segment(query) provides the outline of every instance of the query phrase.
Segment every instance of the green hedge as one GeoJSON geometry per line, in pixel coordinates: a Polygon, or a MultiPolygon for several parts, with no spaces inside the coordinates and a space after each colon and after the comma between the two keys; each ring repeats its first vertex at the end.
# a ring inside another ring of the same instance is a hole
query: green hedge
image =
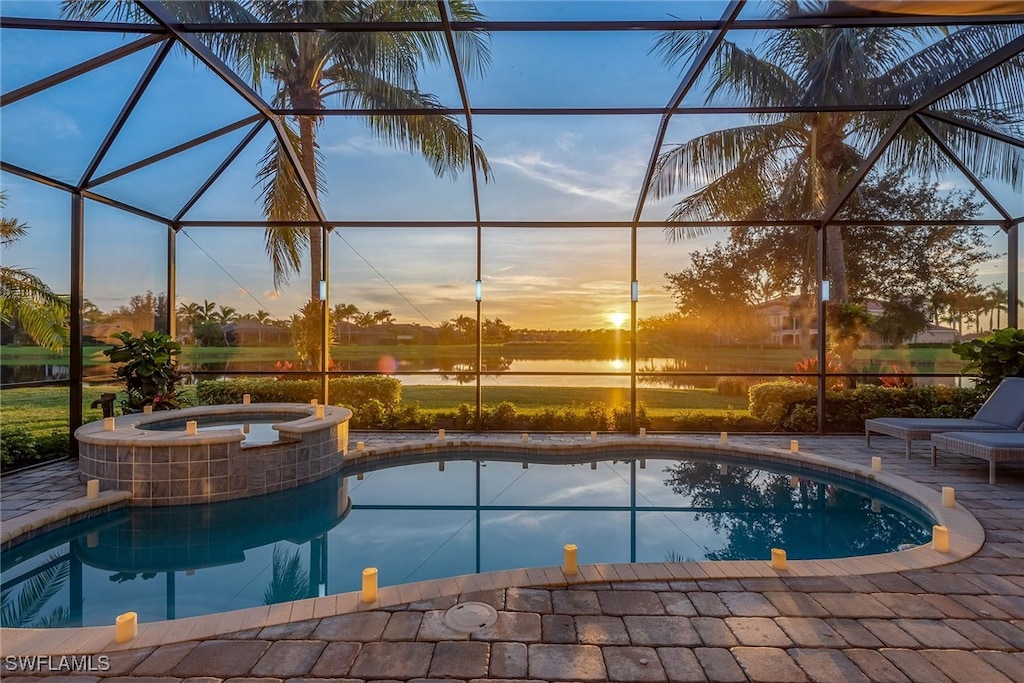
{"type": "Polygon", "coordinates": [[[50,460],[67,458],[69,454],[70,435],[66,432],[55,431],[47,435],[35,436],[24,427],[5,427],[0,430],[0,471],[7,471],[50,460]]]}
{"type": "MultiPolygon", "coordinates": [[[[227,380],[199,381],[196,392],[199,403],[205,405],[241,403],[243,395],[249,393],[253,402],[298,402],[307,403],[318,396],[320,391],[320,380],[279,380],[263,378],[242,378],[227,380]]],[[[354,410],[365,405],[370,400],[377,400],[386,411],[395,411],[401,402],[401,382],[395,378],[380,376],[356,376],[329,380],[329,398],[332,405],[344,406],[354,410]]]]}
{"type": "Polygon", "coordinates": [[[817,390],[814,385],[790,381],[773,381],[751,386],[748,393],[749,397],[749,412],[752,417],[768,425],[770,429],[777,429],[783,427],[786,419],[797,405],[816,400],[817,390]]]}
{"type": "MultiPolygon", "coordinates": [[[[853,389],[826,391],[824,420],[827,431],[836,433],[863,432],[864,420],[879,417],[968,417],[974,414],[984,400],[985,394],[977,390],[939,386],[919,386],[904,388],[889,388],[872,385],[860,385],[853,389]]],[[[781,381],[756,385],[750,388],[750,413],[770,430],[797,431],[812,431],[817,427],[816,389],[813,385],[781,381]]]]}

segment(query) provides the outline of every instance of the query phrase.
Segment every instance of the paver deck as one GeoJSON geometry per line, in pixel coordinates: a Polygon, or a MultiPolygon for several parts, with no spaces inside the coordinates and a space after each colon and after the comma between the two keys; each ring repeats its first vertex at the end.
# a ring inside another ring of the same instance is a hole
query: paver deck
{"type": "MultiPolygon", "coordinates": [[[[111,677],[140,677],[172,683],[189,679],[287,681],[322,679],[341,681],[731,681],[786,682],[904,681],[994,683],[1024,680],[1024,467],[1007,466],[996,487],[988,484],[984,464],[972,459],[945,459],[933,470],[923,446],[906,462],[901,441],[881,439],[868,451],[859,437],[800,437],[800,449],[867,466],[872,455],[884,456],[886,470],[931,487],[955,486],[958,502],[973,513],[985,529],[986,541],[978,554],[951,565],[909,571],[839,576],[777,576],[633,581],[599,580],[563,586],[539,585],[462,593],[343,616],[319,616],[296,605],[289,623],[112,652],[108,660],[88,659],[94,671],[60,669],[75,682],[88,683],[111,677]],[[447,631],[437,617],[455,601],[487,601],[499,609],[498,624],[469,638],[447,631]]],[[[83,495],[72,465],[65,463],[2,478],[2,518],[5,527],[27,512],[83,495]]],[[[0,659],[5,683],[41,680],[61,662],[53,657],[33,663],[0,659]]],[[[424,435],[361,434],[355,437],[376,448],[425,439],[424,435]]],[[[789,437],[731,435],[730,442],[786,449],[789,437]]],[[[534,440],[583,439],[580,435],[537,435],[534,440]]]]}

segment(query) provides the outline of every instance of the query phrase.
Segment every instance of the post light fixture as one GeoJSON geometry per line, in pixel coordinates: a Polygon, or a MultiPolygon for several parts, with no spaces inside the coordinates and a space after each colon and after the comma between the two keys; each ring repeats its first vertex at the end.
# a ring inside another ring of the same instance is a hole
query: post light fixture
{"type": "Polygon", "coordinates": [[[821,285],[821,302],[828,302],[830,299],[830,282],[827,280],[822,280],[821,285]]]}
{"type": "Polygon", "coordinates": [[[324,280],[319,280],[319,289],[318,291],[320,300],[322,301],[326,300],[327,296],[327,282],[324,280]]]}
{"type": "Polygon", "coordinates": [[[479,278],[475,282],[475,302],[482,302],[482,282],[479,278]]]}
{"type": "Polygon", "coordinates": [[[631,283],[631,302],[638,303],[639,293],[639,284],[637,280],[633,280],[631,283]]]}

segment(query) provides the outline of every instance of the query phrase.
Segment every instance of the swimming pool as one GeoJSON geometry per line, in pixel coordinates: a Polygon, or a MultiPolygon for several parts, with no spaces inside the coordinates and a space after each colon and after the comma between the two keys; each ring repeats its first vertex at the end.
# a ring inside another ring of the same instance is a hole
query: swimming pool
{"type": "Polygon", "coordinates": [[[345,466],[338,474],[300,488],[245,500],[188,507],[124,509],[73,525],[11,548],[2,558],[3,589],[14,602],[33,580],[54,587],[52,595],[19,625],[43,625],[50,616],[64,625],[109,625],[117,614],[132,609],[145,622],[211,613],[358,589],[362,568],[376,565],[382,585],[506,568],[559,564],[564,543],[577,544],[581,563],[718,559],[767,559],[771,547],[784,547],[792,560],[880,553],[927,542],[932,521],[909,504],[880,491],[861,490],[848,480],[751,460],[714,461],[686,454],[684,460],[661,452],[593,455],[601,460],[574,464],[537,463],[537,455],[479,452],[448,454],[442,466],[434,453],[345,466]]]}

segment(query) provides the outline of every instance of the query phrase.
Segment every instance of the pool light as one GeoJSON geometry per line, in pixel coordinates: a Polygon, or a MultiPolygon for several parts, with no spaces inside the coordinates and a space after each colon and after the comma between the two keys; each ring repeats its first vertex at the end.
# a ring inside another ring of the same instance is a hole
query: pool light
{"type": "Polygon", "coordinates": [[[942,505],[945,507],[955,507],[955,491],[953,487],[942,487],[942,505]]]}
{"type": "Polygon", "coordinates": [[[793,453],[799,453],[799,445],[798,440],[791,440],[790,443],[790,452],[793,453]]]}
{"type": "Polygon", "coordinates": [[[723,430],[720,434],[720,443],[724,445],[729,443],[728,442],[728,433],[724,431],[723,430]]]}
{"type": "Polygon", "coordinates": [[[197,421],[193,420],[186,421],[186,435],[197,435],[197,421]]]}
{"type": "Polygon", "coordinates": [[[251,401],[251,395],[247,393],[243,395],[242,400],[242,404],[245,405],[250,405],[251,401]]]}
{"type": "Polygon", "coordinates": [[[105,417],[104,420],[104,430],[109,431],[115,431],[115,417],[105,417]]]}
{"type": "Polygon", "coordinates": [[[99,493],[99,485],[100,483],[98,479],[91,479],[87,481],[87,492],[86,497],[90,499],[94,499],[98,497],[99,493]]]}
{"type": "Polygon", "coordinates": [[[443,429],[438,429],[438,433],[437,437],[439,441],[445,441],[445,429],[441,428],[443,429]]]}
{"type": "Polygon", "coordinates": [[[932,529],[933,533],[932,548],[937,551],[943,553],[949,552],[949,533],[947,527],[940,525],[934,525],[932,529]]]}
{"type": "Polygon", "coordinates": [[[882,462],[881,457],[877,456],[873,456],[871,460],[871,470],[876,473],[882,471],[882,462]]]}

